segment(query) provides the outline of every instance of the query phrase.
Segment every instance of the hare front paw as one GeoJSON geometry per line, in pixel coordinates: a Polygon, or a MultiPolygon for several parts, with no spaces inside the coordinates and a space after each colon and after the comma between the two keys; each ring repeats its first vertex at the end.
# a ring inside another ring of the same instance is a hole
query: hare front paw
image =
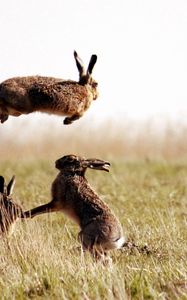
{"type": "Polygon", "coordinates": [[[73,121],[70,119],[72,118],[66,117],[63,122],[65,125],[68,125],[72,123],[73,121]]]}
{"type": "Polygon", "coordinates": [[[67,117],[65,118],[63,123],[66,125],[70,124],[74,121],[79,119],[82,115],[83,114],[76,114],[70,117],[67,117]]]}

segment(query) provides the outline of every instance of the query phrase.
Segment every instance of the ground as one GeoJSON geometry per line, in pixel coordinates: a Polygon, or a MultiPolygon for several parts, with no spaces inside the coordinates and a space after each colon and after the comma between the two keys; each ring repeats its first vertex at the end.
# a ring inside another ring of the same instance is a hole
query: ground
{"type": "MultiPolygon", "coordinates": [[[[113,210],[121,222],[123,227],[125,236],[132,242],[137,244],[140,250],[127,248],[110,252],[111,262],[107,264],[94,261],[90,255],[82,253],[80,245],[77,239],[78,227],[61,213],[56,213],[38,216],[34,219],[16,223],[14,232],[10,237],[0,240],[0,294],[2,299],[103,299],[187,299],[187,166],[187,162],[174,162],[143,160],[136,160],[126,161],[122,159],[112,159],[110,173],[93,170],[87,172],[88,181],[113,210]]],[[[17,182],[14,191],[14,198],[26,210],[40,204],[50,201],[50,186],[57,173],[54,167],[54,162],[49,160],[24,160],[20,161],[1,161],[1,174],[5,176],[7,180],[15,173],[17,182]]]]}

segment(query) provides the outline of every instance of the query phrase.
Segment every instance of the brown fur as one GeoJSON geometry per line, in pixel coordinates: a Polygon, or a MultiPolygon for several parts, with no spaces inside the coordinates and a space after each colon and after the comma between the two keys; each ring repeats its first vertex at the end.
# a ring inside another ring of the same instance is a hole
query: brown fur
{"type": "Polygon", "coordinates": [[[70,124],[75,120],[80,118],[89,107],[92,101],[96,99],[98,95],[97,88],[97,83],[92,79],[91,74],[97,59],[97,55],[92,55],[87,71],[86,73],[82,62],[75,51],[74,55],[79,72],[79,82],[69,80],[65,80],[51,77],[33,76],[21,77],[17,77],[6,80],[0,84],[0,122],[2,123],[6,121],[9,115],[15,116],[19,116],[22,114],[27,114],[38,111],[63,116],[69,116],[64,120],[64,124],[70,124]]]}
{"type": "Polygon", "coordinates": [[[19,205],[15,203],[11,197],[11,192],[13,184],[14,186],[15,181],[14,176],[7,187],[4,184],[4,179],[1,175],[0,178],[0,235],[4,235],[10,232],[10,230],[13,224],[23,214],[23,210],[22,209],[19,205]]]}
{"type": "Polygon", "coordinates": [[[33,217],[40,214],[58,211],[62,211],[70,217],[80,226],[81,230],[79,234],[80,239],[84,248],[92,251],[96,248],[104,251],[122,246],[124,240],[121,226],[118,220],[108,206],[100,198],[91,187],[85,177],[85,172],[88,167],[94,169],[109,171],[108,170],[109,163],[96,159],[89,159],[87,160],[74,155],[69,155],[63,157],[56,161],[56,166],[60,171],[53,183],[51,188],[52,198],[51,202],[35,208],[24,213],[25,218],[33,217]]]}

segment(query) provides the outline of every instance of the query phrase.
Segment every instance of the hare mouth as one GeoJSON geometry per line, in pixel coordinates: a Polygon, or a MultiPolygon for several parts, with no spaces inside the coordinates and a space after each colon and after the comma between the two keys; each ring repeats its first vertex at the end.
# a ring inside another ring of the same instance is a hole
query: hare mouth
{"type": "Polygon", "coordinates": [[[97,159],[90,159],[86,160],[87,167],[92,169],[101,170],[108,172],[109,172],[110,163],[108,162],[97,159]]]}

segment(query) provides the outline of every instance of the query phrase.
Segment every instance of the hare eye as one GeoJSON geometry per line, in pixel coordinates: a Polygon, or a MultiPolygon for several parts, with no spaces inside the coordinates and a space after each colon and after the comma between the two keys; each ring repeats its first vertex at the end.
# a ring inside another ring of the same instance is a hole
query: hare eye
{"type": "Polygon", "coordinates": [[[74,164],[75,162],[75,160],[73,159],[69,159],[67,162],[67,164],[74,164]]]}

